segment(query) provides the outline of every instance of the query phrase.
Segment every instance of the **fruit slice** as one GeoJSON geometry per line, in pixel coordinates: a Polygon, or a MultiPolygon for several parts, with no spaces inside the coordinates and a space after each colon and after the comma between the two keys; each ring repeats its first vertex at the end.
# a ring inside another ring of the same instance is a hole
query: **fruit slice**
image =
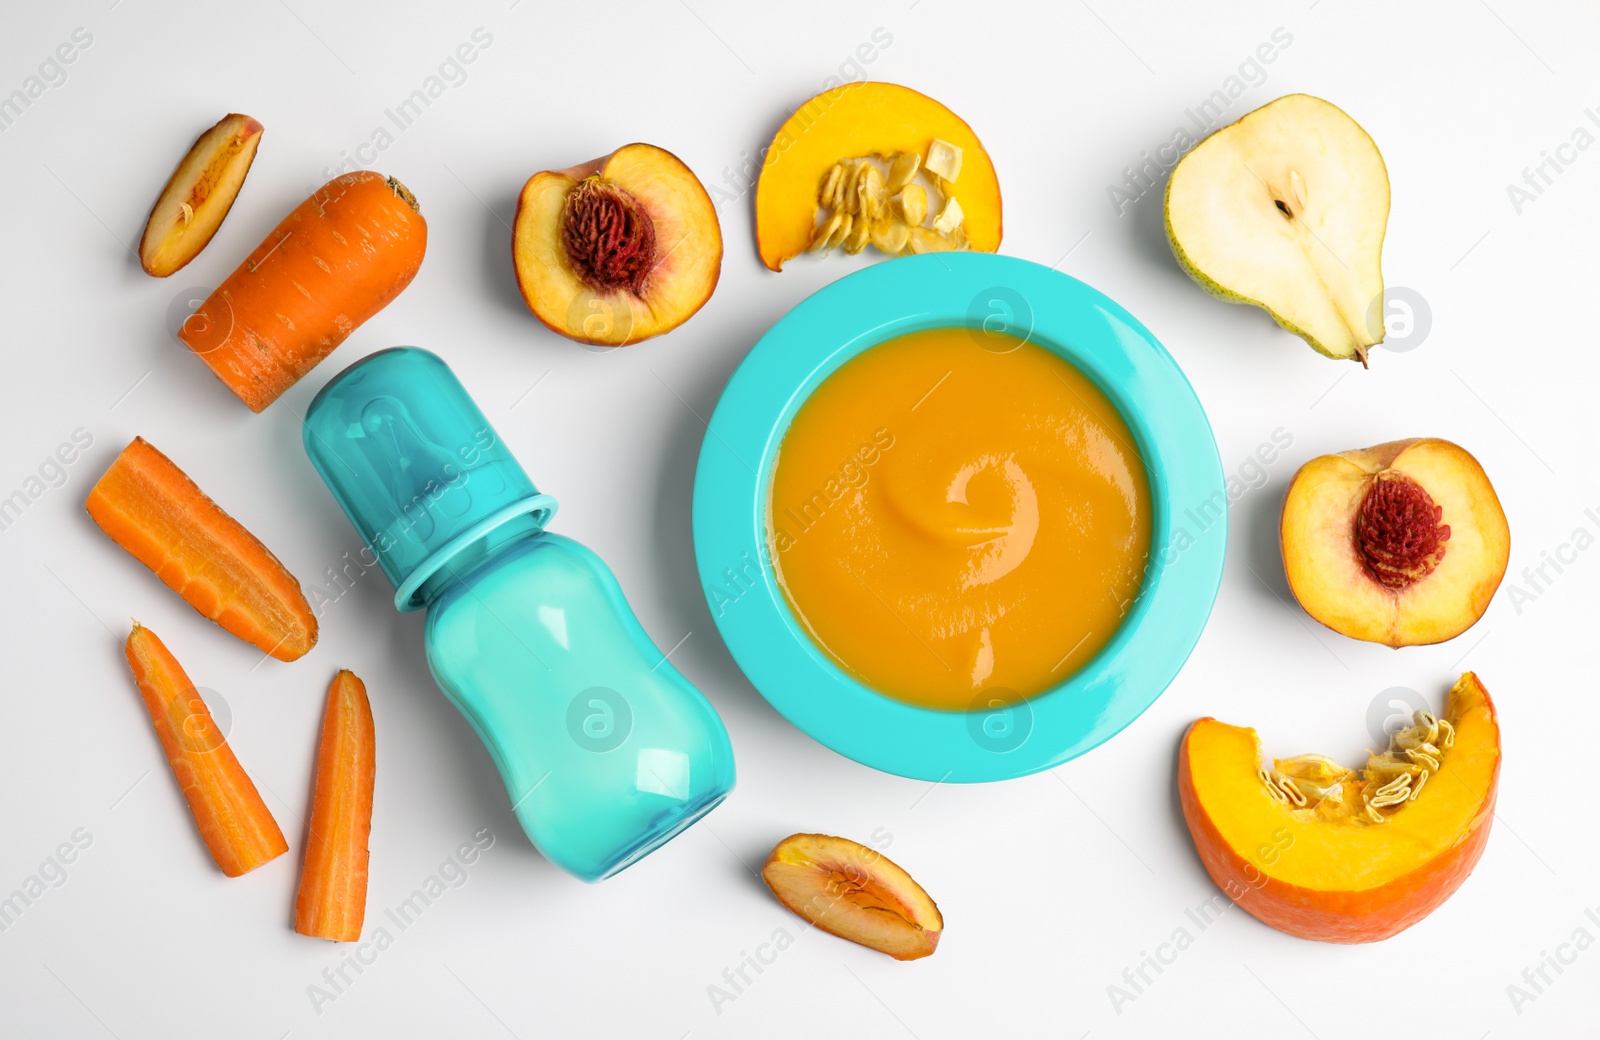
{"type": "Polygon", "coordinates": [[[848,839],[818,834],[795,834],[779,842],[761,870],[763,879],[786,908],[832,934],[904,960],[926,957],[935,951],[944,923],[935,903],[907,873],[881,853],[848,839]]]}
{"type": "Polygon", "coordinates": [[[820,232],[837,216],[836,224],[890,218],[917,229],[930,212],[936,218],[947,211],[947,203],[960,198],[947,220],[950,230],[910,237],[890,230],[868,231],[875,246],[912,251],[911,240],[920,240],[928,248],[965,248],[995,253],[1002,238],[1001,194],[992,163],[974,131],[950,109],[919,92],[894,84],[868,81],[847,84],[810,98],[784,123],[765,152],[756,198],[757,241],[762,260],[772,271],[782,270],[783,263],[818,244],[824,250],[846,241],[847,233],[834,242],[820,232]],[[852,192],[863,175],[870,181],[866,187],[852,192]],[[939,198],[936,205],[927,198],[930,187],[939,198]],[[884,206],[877,192],[895,203],[884,206]],[[864,212],[861,204],[874,200],[864,212]]]}
{"type": "Polygon", "coordinates": [[[519,289],[532,312],[553,331],[587,344],[620,346],[668,332],[695,314],[711,295],[719,279],[723,248],[719,221],[709,195],[693,172],[672,153],[647,144],[630,144],[602,158],[567,170],[536,173],[522,189],[514,222],[513,257],[519,289]]]}
{"type": "Polygon", "coordinates": [[[246,115],[228,114],[198,138],[171,175],[150,214],[138,249],[143,270],[156,277],[167,277],[186,265],[205,248],[230,210],[252,164],[264,129],[261,123],[246,115]]]}
{"type": "Polygon", "coordinates": [[[1336,106],[1313,96],[1296,94],[1277,99],[1211,135],[1184,157],[1172,172],[1166,194],[1166,226],[1172,250],[1184,270],[1206,290],[1227,301],[1261,306],[1281,325],[1329,357],[1366,361],[1367,349],[1383,340],[1381,255],[1390,203],[1388,173],[1377,147],[1361,126],[1336,106]]]}
{"type": "Polygon", "coordinates": [[[1487,476],[1473,455],[1449,441],[1424,438],[1391,442],[1367,449],[1317,457],[1299,469],[1287,493],[1280,524],[1282,554],[1290,590],[1311,616],[1344,636],[1395,646],[1436,643],[1458,636],[1482,616],[1506,571],[1511,540],[1506,518],[1487,476]]]}
{"type": "Polygon", "coordinates": [[[1360,774],[1316,754],[1262,764],[1256,731],[1203,718],[1191,725],[1181,745],[1177,780],[1182,810],[1202,862],[1214,882],[1243,909],[1271,927],[1302,938],[1341,943],[1371,942],[1395,935],[1430,914],[1458,889],[1480,859],[1491,828],[1500,763],[1500,735],[1495,709],[1483,684],[1469,671],[1451,689],[1443,717],[1417,711],[1413,725],[1394,733],[1388,750],[1372,756],[1360,774]]]}

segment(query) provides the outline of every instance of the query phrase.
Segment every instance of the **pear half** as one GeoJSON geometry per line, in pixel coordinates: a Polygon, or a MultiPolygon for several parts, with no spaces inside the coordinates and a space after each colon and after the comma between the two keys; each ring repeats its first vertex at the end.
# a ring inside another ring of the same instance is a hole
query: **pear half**
{"type": "Polygon", "coordinates": [[[1384,340],[1381,256],[1390,204],[1390,185],[1380,150],[1361,126],[1337,106],[1307,94],[1294,94],[1274,100],[1203,140],[1173,169],[1166,192],[1165,221],[1171,247],[1182,268],[1206,290],[1225,300],[1261,306],[1282,326],[1328,357],[1366,361],[1368,349],[1384,340]]]}

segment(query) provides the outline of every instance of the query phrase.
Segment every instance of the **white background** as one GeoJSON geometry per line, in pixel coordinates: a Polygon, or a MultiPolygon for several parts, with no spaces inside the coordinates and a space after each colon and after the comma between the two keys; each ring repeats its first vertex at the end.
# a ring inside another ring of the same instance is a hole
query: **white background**
{"type": "Polygon", "coordinates": [[[8,3],[0,33],[0,94],[9,94],[80,26],[94,42],[0,137],[4,362],[0,497],[20,487],[77,427],[94,447],[0,536],[6,662],[0,782],[0,896],[20,885],[79,827],[93,842],[0,938],[0,1031],[9,1036],[231,1036],[806,1037],[836,1033],[913,1038],[1285,1035],[1569,1036],[1593,1033],[1600,949],[1585,949],[1530,1002],[1507,989],[1579,929],[1600,940],[1590,739],[1599,551],[1586,551],[1540,592],[1521,576],[1597,516],[1594,295],[1600,149],[1584,151],[1519,215],[1505,189],[1572,135],[1600,94],[1592,56],[1600,19],[1591,5],[1546,3],[957,4],[943,0],[794,6],[693,0],[645,5],[202,3],[8,3]],[[747,195],[720,210],[727,251],[717,295],[674,334],[605,355],[547,333],[515,294],[507,228],[523,180],[641,139],[672,149],[714,185],[880,28],[892,38],[864,71],[929,92],[965,116],[989,147],[1005,193],[1006,253],[1057,266],[1117,298],[1164,340],[1196,385],[1231,473],[1280,426],[1294,443],[1232,510],[1229,559],[1214,616],[1187,667],[1155,707],[1110,744],[1050,774],[992,786],[930,786],[855,766],[792,729],[742,678],[714,629],[693,569],[689,494],[705,418],[749,345],[797,301],[869,257],[760,267],[747,195]],[[323,381],[367,352],[416,343],[446,356],[541,487],[563,502],[557,526],[609,560],[652,636],[723,713],[738,755],[739,788],[710,818],[620,877],[590,888],[546,865],[522,837],[490,759],[426,674],[417,615],[396,616],[377,571],[325,610],[320,644],[299,664],[271,662],[204,621],[96,530],[81,508],[87,489],[128,439],[147,436],[272,548],[309,589],[359,543],[301,452],[297,416],[323,381]],[[1500,809],[1484,859],[1460,892],[1424,923],[1382,944],[1347,948],[1290,939],[1232,908],[1203,932],[1184,913],[1214,897],[1177,810],[1173,765],[1182,729],[1201,714],[1258,727],[1269,754],[1321,750],[1358,762],[1372,703],[1393,686],[1439,698],[1461,669],[1476,669],[1497,698],[1505,731],[1500,809]],[[1228,118],[1292,90],[1325,95],[1361,120],[1382,148],[1394,182],[1385,274],[1427,301],[1428,326],[1363,370],[1319,357],[1256,311],[1214,302],[1178,271],[1164,240],[1156,191],[1119,214],[1106,192],[1280,26],[1293,37],[1228,118]],[[1397,652],[1328,633],[1293,605],[1277,558],[1276,515],[1293,470],[1310,456],[1411,435],[1446,436],[1476,453],[1497,485],[1515,536],[1508,581],[1478,626],[1451,644],[1397,652]],[[174,308],[218,283],[254,245],[480,26],[493,38],[457,83],[369,163],[413,189],[430,227],[429,255],[413,285],[263,416],[252,415],[168,334],[174,308]],[[367,680],[380,743],[367,930],[388,923],[393,942],[319,1014],[308,989],[349,952],[289,930],[319,715],[329,677],[342,666],[367,680]],[[289,837],[292,853],[238,880],[212,865],[166,767],[120,653],[131,615],[158,631],[231,723],[230,740],[289,837]],[[906,965],[802,927],[752,874],[775,839],[802,829],[882,843],[940,902],[948,927],[935,957],[906,965]],[[130,256],[153,198],[191,139],[227,110],[254,114],[268,130],[238,204],[204,255],[171,279],[149,279],[130,256]],[[383,916],[482,827],[497,839],[466,877],[401,933],[383,916]],[[1107,990],[1181,927],[1194,941],[1130,1003],[1107,990]],[[794,941],[729,1003],[707,991],[782,928],[794,941]]]}

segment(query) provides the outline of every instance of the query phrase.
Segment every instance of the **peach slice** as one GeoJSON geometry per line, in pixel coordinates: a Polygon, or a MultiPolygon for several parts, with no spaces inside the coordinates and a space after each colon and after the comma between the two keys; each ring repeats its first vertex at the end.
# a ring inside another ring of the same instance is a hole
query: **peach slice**
{"type": "Polygon", "coordinates": [[[1463,674],[1450,692],[1444,717],[1418,710],[1412,725],[1394,733],[1388,750],[1372,755],[1360,773],[1316,754],[1263,764],[1256,731],[1203,718],[1192,724],[1180,745],[1178,787],[1183,814],[1208,875],[1235,903],[1268,926],[1304,939],[1355,944],[1388,938],[1425,918],[1459,888],[1480,859],[1491,828],[1500,766],[1500,732],[1494,705],[1480,680],[1471,672],[1463,674]]]}
{"type": "Polygon", "coordinates": [[[996,173],[987,152],[971,127],[946,106],[910,88],[890,83],[863,81],[836,87],[808,100],[783,124],[764,152],[756,199],[757,244],[762,261],[773,271],[781,270],[785,262],[815,246],[821,252],[839,245],[857,253],[868,240],[883,252],[923,252],[966,247],[975,251],[996,252],[1002,237],[1001,196],[996,173]],[[932,211],[925,205],[929,186],[944,201],[932,211]],[[818,225],[818,205],[824,210],[823,224],[818,225]],[[929,215],[935,219],[926,229],[921,226],[929,215]],[[928,186],[914,180],[920,173],[928,186]],[[905,234],[901,227],[924,234],[905,234]]]}
{"type": "Polygon", "coordinates": [[[1423,438],[1391,442],[1367,449],[1317,457],[1299,469],[1287,493],[1280,524],[1281,549],[1288,582],[1295,597],[1313,618],[1345,636],[1397,646],[1442,642],[1461,634],[1482,616],[1507,570],[1511,537],[1504,512],[1483,468],[1469,452],[1446,440],[1423,438]]]}
{"type": "Polygon", "coordinates": [[[246,115],[228,114],[199,137],[171,175],[151,212],[138,249],[143,270],[156,277],[167,277],[188,264],[209,242],[230,210],[252,164],[264,129],[261,123],[246,115]]]}
{"type": "Polygon", "coordinates": [[[923,958],[935,951],[944,923],[935,902],[904,870],[877,851],[848,839],[818,834],[795,834],[778,843],[763,866],[762,878],[786,908],[829,933],[904,960],[923,958]]]}
{"type": "Polygon", "coordinates": [[[672,153],[647,144],[632,144],[582,166],[534,174],[521,191],[514,223],[513,256],[519,289],[532,312],[551,330],[581,342],[606,346],[623,346],[672,330],[696,313],[711,295],[719,279],[723,248],[719,221],[709,195],[693,172],[672,153]]]}

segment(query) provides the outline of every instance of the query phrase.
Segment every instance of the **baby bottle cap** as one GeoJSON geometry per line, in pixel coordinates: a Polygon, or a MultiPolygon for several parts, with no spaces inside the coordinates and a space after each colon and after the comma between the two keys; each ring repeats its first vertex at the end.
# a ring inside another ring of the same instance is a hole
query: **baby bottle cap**
{"type": "Polygon", "coordinates": [[[509,521],[520,519],[527,529],[539,530],[557,508],[554,498],[540,494],[448,365],[434,353],[414,347],[399,347],[377,352],[355,363],[327,383],[311,403],[303,424],[303,443],[311,462],[396,588],[396,608],[410,611],[424,605],[423,584],[461,552],[509,521]]]}

